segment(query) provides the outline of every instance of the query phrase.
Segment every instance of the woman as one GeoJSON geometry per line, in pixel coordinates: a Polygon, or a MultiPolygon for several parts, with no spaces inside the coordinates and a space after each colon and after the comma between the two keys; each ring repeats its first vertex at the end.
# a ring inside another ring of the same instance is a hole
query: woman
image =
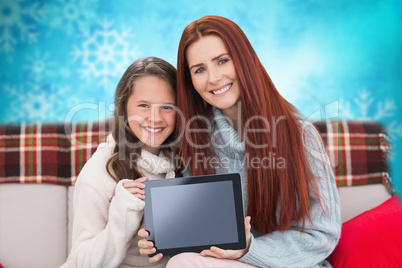
{"type": "MultiPolygon", "coordinates": [[[[237,172],[242,175],[246,215],[251,216],[251,232],[247,231],[248,247],[244,250],[224,250],[214,247],[199,254],[181,254],[174,257],[168,262],[168,267],[189,267],[194,263],[230,267],[251,265],[261,267],[316,267],[330,265],[324,260],[332,251],[339,240],[341,224],[339,202],[333,173],[320,136],[311,123],[302,121],[295,108],[279,94],[244,33],[235,23],[225,18],[214,16],[206,16],[188,25],[183,32],[178,51],[178,107],[182,114],[178,119],[178,126],[185,134],[181,145],[180,156],[187,161],[192,175],[201,175],[214,173],[237,172]],[[217,168],[199,159],[201,155],[204,159],[219,158],[221,164],[217,168]]],[[[148,254],[154,251],[152,243],[144,239],[139,241],[140,254],[148,254]]],[[[139,236],[147,237],[146,230],[139,230],[139,236]]],[[[157,255],[149,260],[153,262],[160,260],[161,255],[157,255]]],[[[249,217],[245,219],[246,230],[250,229],[249,217]]]]}

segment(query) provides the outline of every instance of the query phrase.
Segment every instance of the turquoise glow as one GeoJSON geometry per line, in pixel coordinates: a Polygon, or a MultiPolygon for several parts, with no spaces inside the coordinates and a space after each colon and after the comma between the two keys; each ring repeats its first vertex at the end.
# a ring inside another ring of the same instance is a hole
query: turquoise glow
{"type": "Polygon", "coordinates": [[[0,86],[1,90],[0,107],[0,122],[90,120],[106,118],[113,110],[112,106],[114,89],[125,68],[136,58],[151,55],[161,57],[176,65],[177,47],[182,30],[189,22],[208,14],[225,16],[239,24],[250,40],[279,91],[307,117],[314,119],[337,118],[363,120],[376,120],[387,126],[394,146],[391,165],[395,184],[402,190],[402,180],[397,168],[402,158],[402,120],[401,116],[402,60],[402,2],[398,0],[368,1],[349,1],[345,0],[325,1],[312,0],[304,1],[289,0],[281,1],[248,1],[220,0],[196,2],[190,1],[115,1],[93,0],[45,1],[1,0],[0,5],[0,86]]]}

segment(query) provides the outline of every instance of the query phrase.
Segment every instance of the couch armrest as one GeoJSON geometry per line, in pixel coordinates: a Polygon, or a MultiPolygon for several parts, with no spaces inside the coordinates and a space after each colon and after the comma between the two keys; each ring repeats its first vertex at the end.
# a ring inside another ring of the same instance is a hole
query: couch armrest
{"type": "Polygon", "coordinates": [[[340,199],[341,211],[341,216],[342,222],[345,222],[364,212],[373,208],[381,204],[391,197],[390,193],[387,191],[386,187],[382,184],[371,184],[367,185],[348,187],[339,187],[338,190],[340,199]]]}
{"type": "Polygon", "coordinates": [[[5,267],[55,268],[61,265],[65,260],[67,256],[67,186],[44,184],[0,184],[0,262],[5,267]]]}

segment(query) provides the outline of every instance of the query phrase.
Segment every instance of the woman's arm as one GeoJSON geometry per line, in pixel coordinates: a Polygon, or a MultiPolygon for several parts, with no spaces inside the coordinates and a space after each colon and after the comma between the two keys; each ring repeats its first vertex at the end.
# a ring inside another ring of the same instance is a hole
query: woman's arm
{"type": "Polygon", "coordinates": [[[302,233],[300,225],[293,223],[289,230],[282,232],[276,231],[270,234],[252,238],[248,253],[238,260],[243,262],[262,267],[311,267],[318,266],[334,249],[339,239],[341,227],[340,208],[338,193],[336,187],[334,175],[320,136],[316,129],[309,123],[304,123],[303,134],[303,138],[308,161],[314,174],[318,180],[317,182],[321,199],[321,206],[314,194],[310,195],[311,205],[310,214],[312,221],[312,225],[307,219],[304,231],[302,233]]]}
{"type": "Polygon", "coordinates": [[[130,180],[123,180],[116,184],[108,175],[104,167],[107,159],[97,151],[84,167],[80,174],[75,188],[74,199],[73,245],[69,258],[69,261],[73,267],[116,267],[120,265],[126,255],[131,240],[134,236],[139,228],[143,215],[144,202],[135,196],[122,186],[130,180]]]}

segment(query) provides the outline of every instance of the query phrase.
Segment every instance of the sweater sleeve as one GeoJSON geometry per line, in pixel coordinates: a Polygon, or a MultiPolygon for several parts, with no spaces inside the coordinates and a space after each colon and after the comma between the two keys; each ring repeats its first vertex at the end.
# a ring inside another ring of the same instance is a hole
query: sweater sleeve
{"type": "Polygon", "coordinates": [[[339,240],[341,227],[339,198],[335,182],[334,174],[320,136],[316,129],[311,124],[306,122],[303,126],[303,140],[309,164],[318,181],[319,192],[321,197],[321,206],[315,195],[310,194],[311,207],[310,212],[312,223],[306,220],[305,228],[303,233],[299,224],[294,222],[290,229],[282,232],[278,231],[268,234],[260,236],[252,236],[250,247],[248,253],[238,260],[246,263],[260,267],[319,267],[327,265],[325,259],[332,252],[339,240]]]}
{"type": "Polygon", "coordinates": [[[144,202],[131,194],[123,187],[123,183],[129,180],[123,180],[116,184],[106,172],[105,165],[107,157],[98,152],[96,152],[84,167],[80,174],[75,188],[74,201],[73,244],[71,252],[69,256],[69,262],[72,267],[118,267],[125,257],[131,240],[135,235],[139,228],[142,221],[144,202]]]}

